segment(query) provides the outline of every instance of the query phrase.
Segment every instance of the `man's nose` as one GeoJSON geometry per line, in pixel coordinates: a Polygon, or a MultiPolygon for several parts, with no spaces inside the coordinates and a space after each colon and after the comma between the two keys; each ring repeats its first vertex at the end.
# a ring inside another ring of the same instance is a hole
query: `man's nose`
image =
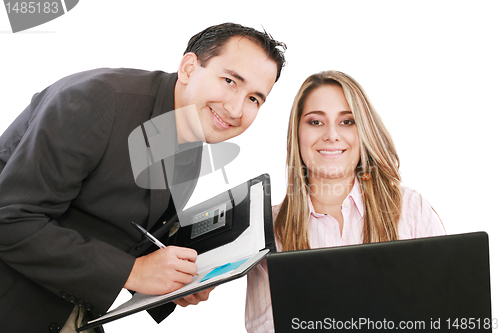
{"type": "Polygon", "coordinates": [[[236,120],[241,118],[243,114],[245,98],[244,96],[239,94],[234,94],[236,95],[225,103],[224,104],[224,108],[232,119],[236,120]]]}

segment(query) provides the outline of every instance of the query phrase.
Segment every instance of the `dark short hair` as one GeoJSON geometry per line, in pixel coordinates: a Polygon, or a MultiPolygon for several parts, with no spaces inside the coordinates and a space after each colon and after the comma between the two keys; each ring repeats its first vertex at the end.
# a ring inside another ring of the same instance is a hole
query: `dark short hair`
{"type": "Polygon", "coordinates": [[[214,57],[220,55],[221,51],[226,43],[231,37],[238,36],[244,37],[258,44],[271,60],[275,61],[277,65],[277,72],[276,81],[278,81],[283,67],[285,63],[284,53],[286,49],[286,45],[273,39],[267,32],[261,32],[252,28],[233,23],[222,23],[224,24],[215,25],[208,28],[193,36],[189,41],[184,54],[191,52],[195,53],[201,66],[205,67],[209,60],[214,57]]]}

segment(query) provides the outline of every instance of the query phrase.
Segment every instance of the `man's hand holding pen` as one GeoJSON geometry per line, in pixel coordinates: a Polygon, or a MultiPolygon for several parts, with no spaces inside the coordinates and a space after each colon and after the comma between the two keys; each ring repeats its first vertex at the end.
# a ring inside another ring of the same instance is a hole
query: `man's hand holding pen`
{"type": "MultiPolygon", "coordinates": [[[[197,253],[194,249],[174,246],[165,246],[145,229],[133,222],[133,226],[152,242],[157,245],[160,249],[142,257],[137,258],[124,288],[144,294],[160,295],[172,292],[181,288],[186,284],[191,282],[193,277],[197,275],[197,264],[196,266],[197,253]]],[[[210,292],[216,287],[173,301],[178,305],[185,307],[189,305],[195,305],[208,299],[210,292]]]]}
{"type": "Polygon", "coordinates": [[[197,255],[196,251],[192,249],[173,246],[169,246],[165,248],[160,249],[145,256],[137,258],[127,281],[124,287],[127,289],[136,291],[145,294],[159,295],[169,293],[181,288],[186,284],[191,282],[197,271],[196,259],[197,255]]]}

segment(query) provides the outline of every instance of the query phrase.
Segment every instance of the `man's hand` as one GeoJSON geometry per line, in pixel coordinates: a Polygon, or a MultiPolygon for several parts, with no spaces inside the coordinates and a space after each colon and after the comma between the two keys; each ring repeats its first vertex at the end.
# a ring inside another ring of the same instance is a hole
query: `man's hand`
{"type": "Polygon", "coordinates": [[[195,294],[190,295],[180,299],[173,301],[176,304],[182,307],[185,307],[189,305],[196,305],[201,301],[207,301],[210,293],[215,287],[212,287],[212,288],[205,290],[195,294]]]}
{"type": "MultiPolygon", "coordinates": [[[[169,246],[163,249],[160,249],[145,256],[137,258],[124,288],[144,294],[157,295],[165,294],[176,290],[191,282],[193,277],[197,272],[197,266],[195,262],[197,257],[196,251],[192,249],[172,246],[169,246]]],[[[206,298],[209,297],[207,292],[206,298]]]]}

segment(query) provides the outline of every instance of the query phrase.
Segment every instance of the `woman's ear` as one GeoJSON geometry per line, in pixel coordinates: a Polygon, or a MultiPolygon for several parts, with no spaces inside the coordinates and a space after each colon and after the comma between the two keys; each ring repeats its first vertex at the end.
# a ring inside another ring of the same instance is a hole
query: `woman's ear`
{"type": "Polygon", "coordinates": [[[184,84],[188,83],[190,79],[192,74],[199,65],[198,60],[196,54],[192,52],[187,52],[183,57],[179,66],[178,73],[178,80],[184,84]]]}

